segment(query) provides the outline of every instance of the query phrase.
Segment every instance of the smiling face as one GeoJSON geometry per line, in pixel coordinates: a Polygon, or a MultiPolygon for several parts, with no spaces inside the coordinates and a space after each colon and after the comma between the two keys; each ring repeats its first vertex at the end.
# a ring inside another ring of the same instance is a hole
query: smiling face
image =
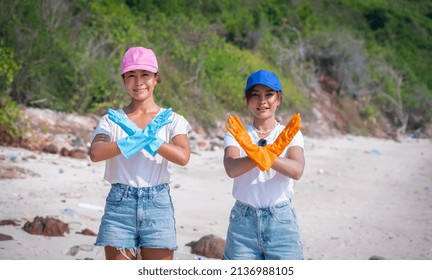
{"type": "Polygon", "coordinates": [[[129,94],[132,98],[138,100],[142,100],[152,96],[155,85],[158,83],[158,73],[154,73],[149,71],[143,70],[135,70],[124,73],[123,78],[125,87],[129,94]]]}
{"type": "Polygon", "coordinates": [[[276,110],[281,103],[281,91],[276,91],[267,86],[259,84],[254,86],[252,90],[249,91],[246,96],[248,108],[249,108],[254,117],[261,119],[274,118],[276,110]]]}

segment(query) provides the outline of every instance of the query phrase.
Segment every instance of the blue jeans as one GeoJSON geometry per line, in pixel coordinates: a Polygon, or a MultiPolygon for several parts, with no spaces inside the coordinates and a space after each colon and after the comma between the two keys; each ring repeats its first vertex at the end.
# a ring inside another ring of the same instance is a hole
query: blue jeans
{"type": "Polygon", "coordinates": [[[95,246],[110,246],[119,249],[134,249],[142,247],[147,248],[160,248],[173,250],[177,250],[174,211],[168,184],[163,184],[152,187],[145,187],[137,188],[122,184],[117,183],[112,185],[109,193],[106,199],[106,204],[95,246]]]}
{"type": "Polygon", "coordinates": [[[223,259],[232,260],[299,260],[304,259],[303,252],[295,210],[289,201],[284,202],[270,207],[256,208],[238,201],[237,200],[231,211],[225,250],[223,259]]]}

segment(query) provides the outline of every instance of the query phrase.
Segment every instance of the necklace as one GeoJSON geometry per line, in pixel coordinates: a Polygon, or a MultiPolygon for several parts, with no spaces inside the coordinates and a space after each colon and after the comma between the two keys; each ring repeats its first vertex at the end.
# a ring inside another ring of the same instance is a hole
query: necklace
{"type": "Polygon", "coordinates": [[[261,135],[269,133],[276,128],[276,126],[280,123],[276,121],[275,121],[275,126],[269,130],[265,131],[261,131],[256,128],[253,124],[252,122],[252,126],[253,128],[258,134],[262,134],[261,135]]]}

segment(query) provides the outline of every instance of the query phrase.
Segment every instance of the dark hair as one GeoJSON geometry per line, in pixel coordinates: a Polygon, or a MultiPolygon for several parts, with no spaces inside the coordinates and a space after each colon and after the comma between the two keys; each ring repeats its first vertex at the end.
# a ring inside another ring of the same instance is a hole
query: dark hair
{"type": "MultiPolygon", "coordinates": [[[[252,96],[252,92],[254,88],[253,86],[252,88],[251,88],[244,94],[244,98],[246,101],[247,104],[250,100],[252,96]]],[[[280,95],[280,96],[282,100],[282,92],[280,91],[275,91],[280,95]]]]}
{"type": "MultiPolygon", "coordinates": [[[[161,82],[161,77],[159,73],[159,72],[156,73],[154,73],[156,77],[157,75],[157,83],[161,83],[162,81],[161,82]]],[[[122,76],[122,79],[124,79],[124,75],[127,73],[124,73],[120,76],[122,76]]]]}
{"type": "Polygon", "coordinates": [[[157,83],[161,83],[162,82],[161,77],[159,73],[160,72],[155,73],[156,76],[157,74],[157,83]]]}

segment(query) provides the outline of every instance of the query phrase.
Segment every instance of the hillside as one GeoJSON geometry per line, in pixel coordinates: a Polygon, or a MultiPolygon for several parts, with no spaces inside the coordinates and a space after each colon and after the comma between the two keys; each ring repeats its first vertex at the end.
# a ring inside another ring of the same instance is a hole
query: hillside
{"type": "Polygon", "coordinates": [[[280,76],[284,90],[284,102],[279,114],[282,121],[297,111],[302,113],[306,133],[317,135],[353,134],[386,137],[409,133],[424,137],[431,136],[432,104],[432,2],[400,0],[393,1],[377,0],[360,1],[350,0],[326,1],[245,0],[233,1],[152,0],[70,1],[20,1],[4,0],[0,4],[0,132],[16,138],[25,137],[23,130],[18,127],[20,106],[54,110],[58,112],[101,115],[110,107],[123,107],[127,101],[119,75],[119,65],[123,53],[129,46],[142,45],[154,49],[158,56],[163,83],[156,90],[157,101],[164,106],[173,108],[210,134],[225,118],[226,114],[238,114],[246,116],[242,90],[247,75],[261,67],[274,71],[280,76]]]}

